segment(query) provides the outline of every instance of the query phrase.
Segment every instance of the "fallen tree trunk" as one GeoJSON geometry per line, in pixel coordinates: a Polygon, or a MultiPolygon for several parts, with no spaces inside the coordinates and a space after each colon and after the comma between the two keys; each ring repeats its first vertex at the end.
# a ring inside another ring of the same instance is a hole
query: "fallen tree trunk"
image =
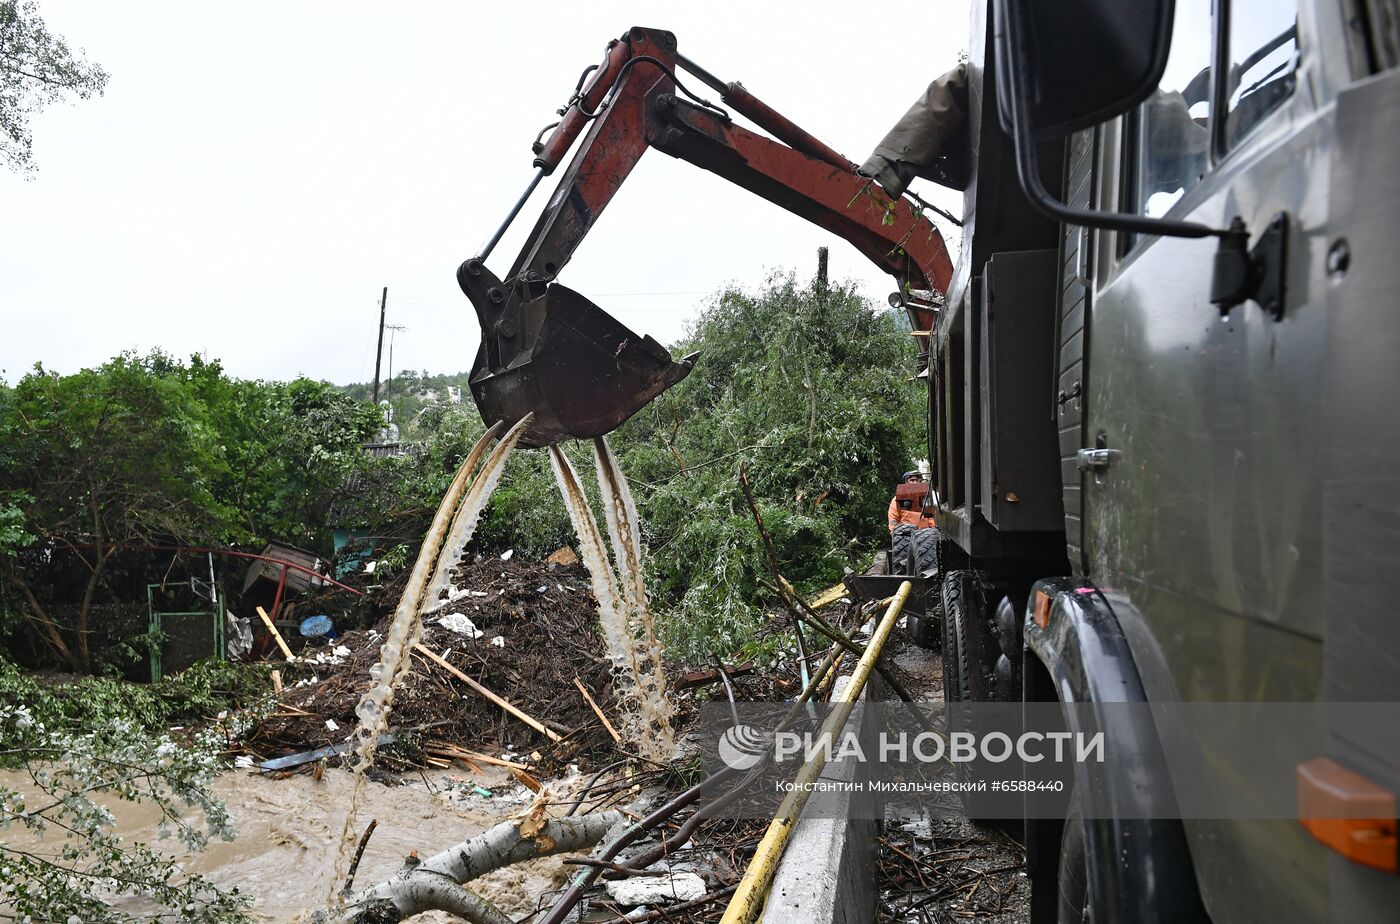
{"type": "Polygon", "coordinates": [[[333,919],[320,915],[319,920],[332,920],[340,924],[391,924],[428,910],[442,910],[477,924],[511,924],[511,918],[491,903],[465,888],[464,884],[494,870],[539,857],[588,849],[598,843],[610,830],[625,820],[621,812],[609,811],[589,815],[548,820],[533,816],[501,823],[479,835],[423,860],[412,854],[394,876],[353,896],[333,919]]]}

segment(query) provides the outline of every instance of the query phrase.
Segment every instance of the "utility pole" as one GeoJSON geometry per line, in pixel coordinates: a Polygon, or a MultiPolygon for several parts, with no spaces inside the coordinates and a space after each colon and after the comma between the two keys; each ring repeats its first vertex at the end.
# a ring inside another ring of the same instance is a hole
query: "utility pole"
{"type": "Polygon", "coordinates": [[[816,279],[818,291],[824,294],[828,286],[828,248],[825,246],[820,246],[817,251],[817,270],[816,279]]]}
{"type": "Polygon", "coordinates": [[[398,332],[407,331],[408,327],[398,324],[387,325],[387,328],[390,332],[389,361],[388,377],[386,380],[386,392],[387,390],[387,384],[392,381],[393,363],[394,335],[398,332]]]}
{"type": "Polygon", "coordinates": [[[387,285],[382,289],[381,304],[381,312],[379,321],[378,342],[376,356],[376,364],[372,394],[372,403],[377,405],[378,401],[380,384],[380,371],[383,348],[383,340],[385,325],[385,317],[387,302],[387,285]]]}

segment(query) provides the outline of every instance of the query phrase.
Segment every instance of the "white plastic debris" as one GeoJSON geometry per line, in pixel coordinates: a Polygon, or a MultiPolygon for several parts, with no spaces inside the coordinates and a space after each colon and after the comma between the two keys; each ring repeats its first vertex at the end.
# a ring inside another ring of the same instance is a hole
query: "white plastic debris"
{"type": "Polygon", "coordinates": [[[234,766],[239,769],[251,769],[255,764],[253,758],[247,755],[240,755],[235,758],[234,766]]]}
{"type": "Polygon", "coordinates": [[[481,637],[485,634],[475,626],[471,619],[461,612],[455,612],[444,615],[438,623],[444,628],[454,633],[470,639],[476,639],[481,637]]]}
{"type": "Polygon", "coordinates": [[[346,645],[337,645],[332,650],[332,656],[339,658],[344,658],[351,655],[351,651],[346,645]]]}
{"type": "Polygon", "coordinates": [[[339,725],[332,719],[326,719],[325,724],[327,730],[335,732],[339,730],[339,725]]]}
{"type": "Polygon", "coordinates": [[[513,554],[513,549],[509,549],[500,555],[500,559],[503,561],[508,561],[512,558],[513,554]]]}
{"type": "Polygon", "coordinates": [[[605,886],[610,897],[620,905],[631,906],[661,902],[691,901],[706,895],[706,886],[700,876],[694,873],[683,872],[657,877],[641,877],[606,881],[605,886]]]}
{"type": "Polygon", "coordinates": [[[377,568],[378,562],[374,560],[370,560],[365,563],[364,570],[364,574],[374,574],[377,568]]]}
{"type": "Polygon", "coordinates": [[[501,648],[505,648],[506,641],[503,636],[497,636],[491,639],[490,644],[494,647],[501,648]]]}
{"type": "Polygon", "coordinates": [[[473,590],[468,592],[472,597],[483,598],[489,596],[488,592],[481,591],[477,591],[473,590]]]}

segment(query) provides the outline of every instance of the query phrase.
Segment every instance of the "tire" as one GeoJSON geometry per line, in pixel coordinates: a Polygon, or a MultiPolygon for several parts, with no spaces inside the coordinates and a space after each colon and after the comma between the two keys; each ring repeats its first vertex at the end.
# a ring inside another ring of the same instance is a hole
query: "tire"
{"type": "MultiPolygon", "coordinates": [[[[984,703],[994,701],[994,660],[999,651],[988,615],[984,588],[976,572],[968,570],[950,571],[942,584],[944,652],[944,695],[946,705],[984,703]]],[[[996,818],[996,797],[987,793],[963,791],[959,794],[965,814],[975,822],[1004,827],[1009,823],[996,818]]],[[[998,769],[979,757],[975,761],[955,763],[955,775],[958,782],[964,784],[999,776],[998,769]]],[[[973,710],[950,708],[947,715],[949,733],[968,732],[979,734],[985,730],[974,726],[983,720],[973,710]]]]}
{"type": "Polygon", "coordinates": [[[991,698],[990,665],[982,663],[995,645],[985,613],[986,608],[982,586],[974,571],[955,571],[948,574],[942,585],[945,702],[985,702],[991,698]],[[950,673],[956,681],[950,684],[950,673]]]}
{"type": "Polygon", "coordinates": [[[963,646],[958,632],[958,620],[949,616],[945,607],[941,628],[943,663],[943,683],[945,704],[950,705],[964,701],[964,691],[961,675],[963,646]]]}
{"type": "Polygon", "coordinates": [[[911,614],[906,617],[906,631],[911,641],[919,647],[936,651],[940,643],[940,627],[937,619],[930,615],[918,616],[911,614]]]}
{"type": "Polygon", "coordinates": [[[1057,872],[1058,924],[1085,924],[1092,920],[1089,904],[1088,881],[1088,862],[1085,824],[1077,790],[1072,796],[1062,832],[1057,872]]]}
{"type": "Polygon", "coordinates": [[[941,533],[935,528],[923,528],[915,531],[912,542],[914,570],[915,574],[939,570],[939,544],[942,539],[941,533]]]}
{"type": "Polygon", "coordinates": [[[915,534],[918,530],[911,524],[899,524],[891,536],[890,573],[895,574],[907,573],[908,561],[915,534]]]}

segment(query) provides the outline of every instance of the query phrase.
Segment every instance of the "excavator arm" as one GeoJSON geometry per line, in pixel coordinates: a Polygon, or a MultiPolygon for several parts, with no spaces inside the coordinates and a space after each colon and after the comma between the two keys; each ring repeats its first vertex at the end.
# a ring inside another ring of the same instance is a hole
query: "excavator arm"
{"type": "Polygon", "coordinates": [[[608,433],[691,370],[693,356],[674,363],[665,348],[649,337],[639,337],[582,296],[554,281],[643,154],[652,147],[712,172],[846,239],[899,282],[898,298],[916,330],[931,330],[937,301],[951,280],[952,264],[940,233],[917,206],[904,199],[892,200],[842,156],[767,106],[737,83],[724,83],[677,53],[675,36],[662,30],[635,28],[609,45],[603,62],[586,74],[549,137],[535,144],[535,180],[481,254],[463,263],[457,277],[482,322],[482,344],[469,382],[486,423],[536,415],[522,443],[538,445],[608,433]],[[542,177],[554,173],[581,134],[583,138],[505,280],[485,268],[486,258],[542,177]],[[724,108],[691,94],[677,76],[678,65],[720,94],[724,108]],[[730,108],[773,135],[772,139],[734,123],[730,108]]]}

